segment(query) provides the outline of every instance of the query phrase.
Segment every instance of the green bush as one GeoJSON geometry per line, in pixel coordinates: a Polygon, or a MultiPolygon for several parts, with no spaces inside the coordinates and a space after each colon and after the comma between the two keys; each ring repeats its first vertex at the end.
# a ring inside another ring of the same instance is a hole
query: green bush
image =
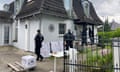
{"type": "Polygon", "coordinates": [[[100,36],[104,39],[115,38],[116,37],[120,37],[120,28],[116,29],[115,31],[105,32],[98,32],[98,36],[100,36]]]}
{"type": "Polygon", "coordinates": [[[111,43],[112,42],[111,39],[116,37],[120,37],[120,28],[116,29],[115,31],[103,32],[98,32],[99,41],[98,46],[102,46],[100,47],[104,48],[106,43],[111,43]]]}
{"type": "Polygon", "coordinates": [[[93,68],[89,69],[93,71],[91,72],[95,72],[97,69],[97,72],[103,71],[106,72],[112,72],[111,68],[112,68],[113,63],[113,59],[112,52],[109,53],[102,56],[100,55],[102,54],[96,54],[94,55],[88,54],[88,58],[86,62],[87,62],[89,66],[93,66],[100,67],[103,67],[98,69],[99,68],[93,68]],[[105,69],[104,70],[104,68],[105,68],[105,69]]]}

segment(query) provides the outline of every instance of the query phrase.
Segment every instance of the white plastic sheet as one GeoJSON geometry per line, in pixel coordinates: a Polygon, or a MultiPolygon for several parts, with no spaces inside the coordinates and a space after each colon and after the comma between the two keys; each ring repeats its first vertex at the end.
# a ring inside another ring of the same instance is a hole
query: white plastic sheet
{"type": "Polygon", "coordinates": [[[63,41],[57,41],[55,42],[51,42],[51,46],[52,52],[58,52],[63,51],[63,41]]]}
{"type": "Polygon", "coordinates": [[[41,51],[41,55],[44,57],[50,57],[50,43],[51,45],[51,49],[53,53],[62,52],[63,52],[63,41],[56,41],[52,42],[44,42],[42,45],[41,51]]]}
{"type": "Polygon", "coordinates": [[[42,46],[41,51],[41,55],[44,57],[50,57],[50,43],[48,41],[47,43],[43,43],[42,46]]]}
{"type": "Polygon", "coordinates": [[[58,52],[59,51],[59,47],[58,42],[51,42],[51,48],[53,53],[58,52]]]}
{"type": "Polygon", "coordinates": [[[63,45],[63,41],[60,41],[58,42],[59,46],[59,51],[63,51],[64,49],[63,45]]]}

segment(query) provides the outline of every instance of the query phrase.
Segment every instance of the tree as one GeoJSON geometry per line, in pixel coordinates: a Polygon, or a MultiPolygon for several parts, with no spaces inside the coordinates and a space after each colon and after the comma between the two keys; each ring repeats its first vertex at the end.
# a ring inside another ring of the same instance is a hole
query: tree
{"type": "Polygon", "coordinates": [[[108,21],[108,19],[106,19],[104,24],[103,27],[104,32],[107,32],[111,31],[111,27],[108,21]]]}

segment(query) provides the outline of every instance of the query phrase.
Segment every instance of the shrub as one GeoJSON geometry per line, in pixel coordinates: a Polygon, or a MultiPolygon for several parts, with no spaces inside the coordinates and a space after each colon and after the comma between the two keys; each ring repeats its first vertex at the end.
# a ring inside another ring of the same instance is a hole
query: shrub
{"type": "Polygon", "coordinates": [[[105,32],[98,32],[98,36],[100,36],[104,39],[108,39],[118,37],[120,37],[120,28],[116,29],[115,31],[105,32]]]}
{"type": "Polygon", "coordinates": [[[97,68],[91,68],[92,72],[95,72],[97,69],[97,72],[102,72],[100,71],[104,72],[102,71],[107,72],[112,72],[111,68],[112,68],[113,63],[113,59],[112,52],[108,53],[109,54],[104,53],[103,55],[99,54],[95,54],[95,55],[88,54],[88,58],[87,61],[89,66],[93,66],[100,67],[99,69],[97,68]]]}

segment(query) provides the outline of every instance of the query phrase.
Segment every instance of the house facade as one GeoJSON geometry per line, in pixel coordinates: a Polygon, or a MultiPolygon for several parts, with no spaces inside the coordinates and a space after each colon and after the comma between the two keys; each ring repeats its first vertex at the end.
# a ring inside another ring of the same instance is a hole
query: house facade
{"type": "Polygon", "coordinates": [[[0,46],[7,45],[11,45],[12,43],[12,18],[10,18],[10,13],[2,11],[0,11],[0,46]]]}
{"type": "MultiPolygon", "coordinates": [[[[4,12],[8,11],[9,14],[10,12],[10,18],[12,18],[12,21],[7,23],[9,23],[8,25],[5,21],[4,23],[11,27],[9,31],[11,31],[9,36],[9,42],[8,44],[15,46],[18,48],[28,51],[34,51],[34,38],[38,29],[40,29],[42,34],[43,34],[45,41],[44,39],[45,44],[46,42],[50,42],[63,41],[63,38],[64,32],[65,34],[68,29],[71,29],[75,35],[79,37],[80,36],[79,33],[84,30],[86,34],[87,32],[86,28],[89,27],[91,27],[93,30],[95,36],[97,33],[97,25],[101,24],[96,22],[100,21],[96,14],[92,6],[88,6],[89,10],[93,9],[90,13],[90,15],[88,11],[85,11],[88,9],[84,9],[84,3],[82,6],[81,3],[83,1],[79,0],[73,0],[73,12],[74,18],[70,18],[67,13],[64,7],[64,3],[63,0],[15,0],[15,1],[9,4],[4,6],[6,11],[4,12]],[[96,21],[91,23],[91,21],[82,20],[85,18],[83,17],[91,17],[87,19],[89,19],[98,20],[96,21]],[[93,14],[95,14],[94,16],[97,18],[93,18],[93,14]],[[79,6],[76,6],[77,5],[79,6]],[[86,12],[83,12],[84,11],[86,12]],[[91,13],[92,12],[92,15],[91,13]]],[[[5,37],[4,35],[3,37],[5,37]]],[[[4,40],[0,40],[2,41],[4,40]]],[[[2,46],[2,42],[1,43],[2,46]]],[[[2,23],[1,24],[2,26],[2,23]]]]}
{"type": "Polygon", "coordinates": [[[74,22],[76,29],[77,34],[76,32],[77,35],[78,33],[78,37],[81,33],[83,43],[86,44],[88,43],[86,42],[92,42],[93,44],[98,42],[97,39],[97,26],[102,25],[100,24],[104,24],[102,22],[97,15],[95,10],[92,4],[89,0],[73,0],[73,11],[74,9],[73,13],[75,14],[74,21],[74,22]],[[90,41],[90,38],[92,38],[92,41],[90,41]],[[90,33],[91,35],[93,37],[90,37],[90,33]]]}

